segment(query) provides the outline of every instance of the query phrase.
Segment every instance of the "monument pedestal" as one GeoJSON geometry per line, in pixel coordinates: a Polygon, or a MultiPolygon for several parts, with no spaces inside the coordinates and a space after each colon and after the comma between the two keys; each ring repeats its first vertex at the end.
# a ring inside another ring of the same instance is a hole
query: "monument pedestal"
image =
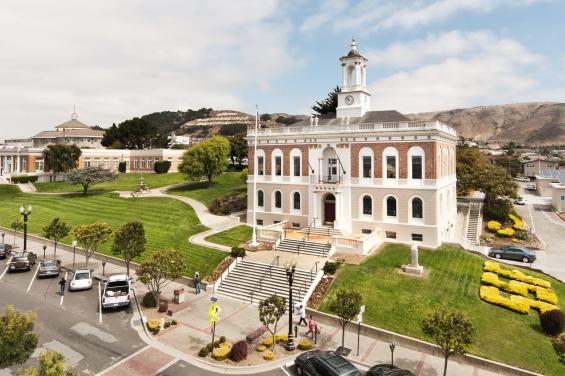
{"type": "Polygon", "coordinates": [[[404,265],[402,268],[405,273],[413,274],[417,275],[421,275],[424,273],[424,269],[423,266],[417,265],[404,265]]]}

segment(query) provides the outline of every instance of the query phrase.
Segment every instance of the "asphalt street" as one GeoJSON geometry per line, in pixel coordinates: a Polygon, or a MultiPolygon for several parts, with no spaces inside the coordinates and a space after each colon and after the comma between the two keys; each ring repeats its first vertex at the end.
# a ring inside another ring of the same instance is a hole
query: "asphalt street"
{"type": "MultiPolygon", "coordinates": [[[[30,271],[5,273],[9,258],[0,261],[0,310],[4,311],[7,305],[11,304],[20,310],[36,310],[38,317],[37,330],[40,335],[38,349],[27,363],[19,366],[24,367],[37,364],[37,356],[45,348],[51,348],[60,351],[67,359],[67,364],[75,366],[77,371],[87,374],[93,374],[102,370],[139,349],[145,345],[129,325],[133,308],[104,312],[100,317],[98,309],[98,286],[96,281],[92,290],[72,292],[67,291],[62,299],[59,293],[58,278],[36,279],[35,274],[38,264],[30,271]]],[[[10,370],[0,370],[2,376],[11,374],[17,367],[10,370]]],[[[29,249],[41,255],[31,244],[29,249]]]]}

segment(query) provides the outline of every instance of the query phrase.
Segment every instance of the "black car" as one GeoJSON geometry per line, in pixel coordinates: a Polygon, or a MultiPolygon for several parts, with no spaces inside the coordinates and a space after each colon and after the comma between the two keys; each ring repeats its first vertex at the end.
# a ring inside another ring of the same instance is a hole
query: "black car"
{"type": "Polygon", "coordinates": [[[370,368],[366,374],[368,376],[416,376],[413,372],[407,370],[401,369],[393,365],[389,364],[380,364],[374,366],[370,368]]]}
{"type": "Polygon", "coordinates": [[[493,248],[489,250],[488,256],[493,257],[499,259],[505,259],[517,261],[521,261],[525,263],[531,263],[535,261],[536,257],[534,253],[529,249],[522,246],[516,245],[509,246],[500,248],[493,248]]]}
{"type": "Polygon", "coordinates": [[[9,264],[9,271],[24,270],[30,270],[36,262],[37,257],[35,253],[31,252],[23,251],[25,252],[18,253],[13,256],[9,264]]]}
{"type": "Polygon", "coordinates": [[[10,244],[0,243],[0,259],[6,258],[7,256],[11,254],[12,248],[12,247],[10,244]]]}
{"type": "Polygon", "coordinates": [[[333,351],[312,350],[299,355],[295,360],[295,365],[296,371],[299,375],[318,376],[359,376],[362,374],[354,365],[337,353],[333,351]]]}

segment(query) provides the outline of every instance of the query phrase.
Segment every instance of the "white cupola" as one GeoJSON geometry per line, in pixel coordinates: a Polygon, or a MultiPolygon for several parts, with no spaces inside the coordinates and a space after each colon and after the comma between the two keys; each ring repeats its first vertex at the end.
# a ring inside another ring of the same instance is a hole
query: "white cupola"
{"type": "Polygon", "coordinates": [[[351,44],[351,48],[347,55],[340,58],[342,70],[342,78],[341,91],[338,95],[338,106],[336,112],[336,118],[349,117],[362,117],[370,108],[370,95],[367,91],[366,82],[366,64],[368,60],[358,52],[355,38],[353,38],[351,44]]]}

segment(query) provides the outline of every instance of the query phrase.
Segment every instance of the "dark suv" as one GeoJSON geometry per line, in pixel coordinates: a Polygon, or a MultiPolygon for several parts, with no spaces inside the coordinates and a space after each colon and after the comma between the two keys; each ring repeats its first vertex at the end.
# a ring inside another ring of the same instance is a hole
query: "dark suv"
{"type": "Polygon", "coordinates": [[[13,247],[9,244],[4,243],[0,243],[0,259],[6,258],[7,256],[11,254],[12,248],[13,247]]]}
{"type": "Polygon", "coordinates": [[[314,350],[303,353],[295,359],[295,365],[296,371],[299,375],[320,376],[360,376],[361,374],[357,368],[342,356],[333,351],[326,351],[314,350]]]}
{"type": "Polygon", "coordinates": [[[25,252],[18,253],[13,256],[9,264],[9,271],[24,270],[30,271],[34,264],[35,265],[37,257],[35,253],[24,251],[25,252]]]}
{"type": "Polygon", "coordinates": [[[371,367],[366,374],[368,376],[416,376],[412,372],[407,370],[401,369],[393,365],[389,364],[381,364],[371,367]]]}

